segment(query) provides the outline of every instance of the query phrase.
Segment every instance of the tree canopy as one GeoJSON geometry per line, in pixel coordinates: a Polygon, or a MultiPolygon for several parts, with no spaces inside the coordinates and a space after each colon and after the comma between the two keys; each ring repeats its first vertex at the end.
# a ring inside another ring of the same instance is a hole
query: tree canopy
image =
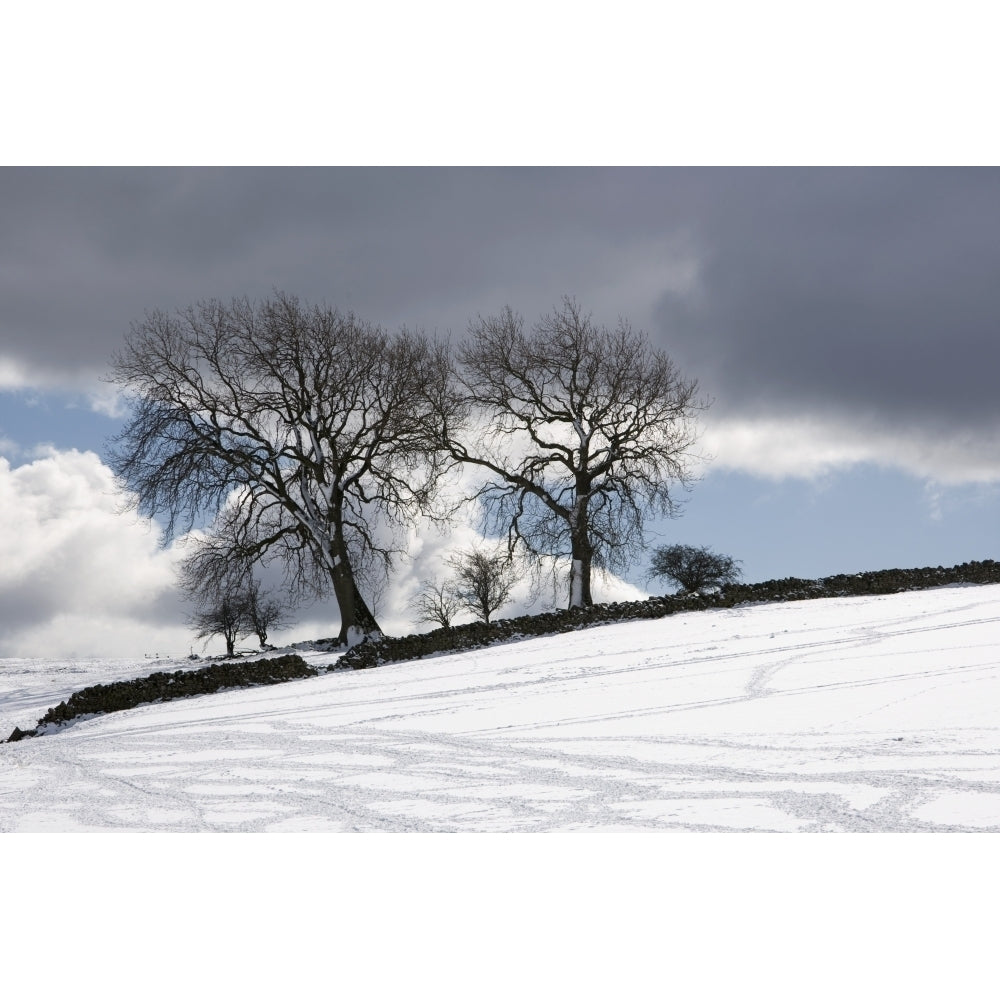
{"type": "Polygon", "coordinates": [[[280,293],[263,301],[203,302],[174,313],[154,312],[133,326],[110,377],[132,400],[133,411],[112,452],[112,466],[144,515],[163,517],[167,538],[192,527],[200,518],[217,517],[222,527],[211,534],[212,559],[248,564],[280,556],[292,589],[320,595],[333,590],[341,613],[341,642],[380,631],[372,609],[362,592],[390,567],[395,550],[392,529],[430,511],[443,464],[428,418],[426,384],[442,363],[426,338],[403,331],[392,335],[354,316],[323,306],[304,306],[294,297],[280,293]]]}
{"type": "Polygon", "coordinates": [[[561,307],[526,330],[523,319],[508,307],[497,316],[475,320],[449,371],[452,412],[438,415],[442,444],[454,459],[484,471],[490,478],[475,496],[485,507],[488,527],[507,535],[510,549],[522,548],[534,556],[570,557],[569,607],[592,604],[591,567],[625,568],[644,543],[645,518],[651,513],[668,516],[677,513],[676,489],[692,480],[697,384],[683,378],[670,358],[622,319],[613,330],[595,323],[573,300],[565,299],[561,307]]]}

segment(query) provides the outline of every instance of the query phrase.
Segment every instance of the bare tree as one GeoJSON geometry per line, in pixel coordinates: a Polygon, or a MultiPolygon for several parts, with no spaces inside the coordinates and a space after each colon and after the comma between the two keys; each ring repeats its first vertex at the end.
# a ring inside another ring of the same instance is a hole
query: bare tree
{"type": "Polygon", "coordinates": [[[457,349],[457,364],[436,385],[439,426],[450,455],[491,475],[476,496],[485,505],[487,529],[507,534],[510,553],[521,547],[534,556],[570,557],[569,607],[591,605],[591,567],[624,569],[643,545],[646,514],[675,515],[679,508],[672,489],[691,483],[692,451],[695,440],[696,382],[683,380],[669,357],[621,319],[614,330],[595,324],[572,299],[564,299],[562,307],[525,332],[523,320],[508,307],[500,315],[471,323],[469,340],[457,349]]]}
{"type": "Polygon", "coordinates": [[[708,548],[677,544],[654,549],[649,578],[664,577],[675,582],[686,592],[693,593],[738,582],[742,574],[738,567],[739,563],[731,557],[715,553],[708,548]]]}
{"type": "Polygon", "coordinates": [[[419,513],[429,513],[442,465],[428,426],[425,384],[442,364],[425,338],[405,332],[392,336],[350,315],[325,307],[306,307],[294,297],[278,293],[265,301],[204,302],[172,314],[154,312],[133,326],[110,376],[132,399],[132,414],[111,455],[112,466],[142,514],[164,517],[166,540],[211,515],[222,519],[203,560],[222,578],[228,563],[247,565],[274,557],[283,560],[290,592],[320,596],[333,591],[341,614],[341,643],[379,632],[378,622],[360,590],[387,574],[396,550],[392,533],[419,513]]]}
{"type": "Polygon", "coordinates": [[[245,600],[243,596],[233,593],[219,594],[214,600],[203,600],[189,617],[188,622],[195,630],[196,638],[207,639],[219,635],[225,640],[228,656],[233,657],[237,639],[251,631],[247,624],[245,600]]]}
{"type": "Polygon", "coordinates": [[[410,607],[416,615],[416,622],[434,624],[444,628],[450,628],[453,620],[464,609],[464,604],[455,591],[453,582],[449,581],[442,583],[438,581],[430,581],[418,592],[410,602],[410,607]]]}
{"type": "Polygon", "coordinates": [[[497,554],[491,554],[477,549],[460,553],[450,560],[455,572],[453,590],[461,605],[483,622],[488,624],[492,615],[507,603],[516,580],[513,567],[508,557],[497,554]]]}
{"type": "Polygon", "coordinates": [[[271,591],[263,590],[258,580],[251,580],[244,593],[244,606],[247,625],[258,638],[261,649],[267,648],[268,632],[290,626],[294,621],[289,606],[271,591]]]}
{"type": "Polygon", "coordinates": [[[254,576],[252,564],[240,560],[237,555],[228,552],[219,535],[210,535],[203,539],[193,540],[194,549],[179,565],[178,574],[181,590],[197,609],[189,620],[200,630],[211,628],[210,632],[197,636],[204,639],[210,635],[229,633],[234,643],[238,635],[256,634],[262,649],[266,647],[269,630],[285,627],[293,622],[289,604],[264,588],[254,576]],[[226,630],[220,627],[225,622],[226,630]]]}

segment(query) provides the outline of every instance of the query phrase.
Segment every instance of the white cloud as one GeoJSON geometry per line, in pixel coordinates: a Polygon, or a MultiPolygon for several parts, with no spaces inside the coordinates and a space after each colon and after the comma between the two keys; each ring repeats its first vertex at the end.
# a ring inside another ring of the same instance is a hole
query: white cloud
{"type": "MultiPolygon", "coordinates": [[[[37,450],[34,460],[15,468],[0,456],[0,656],[99,656],[182,655],[192,647],[191,633],[184,625],[185,608],[175,587],[175,565],[185,552],[182,541],[161,549],[155,524],[123,510],[124,499],[117,490],[112,472],[94,452],[60,451],[50,447],[37,450]]],[[[449,574],[448,558],[461,549],[492,544],[477,531],[477,510],[468,504],[454,524],[442,532],[424,525],[403,535],[406,556],[400,558],[377,608],[381,624],[388,634],[406,634],[416,627],[407,603],[426,581],[449,574]]],[[[336,604],[329,600],[301,611],[299,624],[274,640],[287,642],[337,634],[336,604]]],[[[552,583],[535,586],[527,573],[517,584],[511,603],[499,613],[504,617],[549,609],[553,603],[552,583]]],[[[597,575],[593,583],[596,600],[642,600],[646,593],[612,576],[597,575]]],[[[561,605],[566,599],[561,591],[554,598],[561,605]]],[[[211,644],[209,652],[222,651],[211,644]]]]}
{"type": "Polygon", "coordinates": [[[1000,482],[1000,428],[993,436],[951,432],[903,431],[860,421],[806,417],[712,418],[709,411],[700,445],[712,458],[710,468],[736,470],[775,480],[790,478],[814,479],[858,465],[868,464],[897,469],[914,476],[945,485],[1000,482]],[[984,448],[984,440],[993,443],[984,448]]]}
{"type": "MultiPolygon", "coordinates": [[[[17,467],[0,458],[0,656],[68,655],[137,656],[142,653],[183,654],[193,642],[184,622],[185,608],[175,588],[174,567],[185,551],[177,544],[163,550],[154,524],[122,511],[123,503],[111,472],[94,452],[60,451],[50,447],[31,451],[28,462],[17,467]]],[[[710,411],[701,445],[714,459],[708,469],[732,469],[775,480],[790,478],[816,479],[864,463],[897,468],[926,480],[930,516],[941,519],[951,485],[980,483],[993,498],[1000,479],[1000,445],[986,451],[976,440],[956,435],[902,434],[870,425],[818,419],[711,419],[710,411]]],[[[481,535],[476,506],[465,504],[454,524],[440,532],[424,524],[398,538],[404,550],[376,608],[381,623],[389,634],[404,634],[416,627],[407,604],[423,584],[449,574],[448,558],[459,550],[492,543],[481,535]]],[[[554,595],[550,578],[537,583],[525,572],[502,616],[540,611],[565,602],[564,587],[554,595]]],[[[301,610],[300,623],[277,640],[303,639],[337,634],[337,611],[332,600],[301,610]]],[[[612,576],[594,578],[595,600],[643,600],[645,592],[612,576]]],[[[452,486],[457,496],[473,491],[477,476],[468,472],[452,486]]]]}
{"type": "Polygon", "coordinates": [[[155,526],[121,511],[123,500],[116,490],[112,473],[93,452],[48,450],[33,461],[12,469],[8,461],[0,457],[0,550],[5,554],[0,567],[0,655],[134,655],[168,643],[182,653],[187,645],[182,613],[173,588],[174,551],[160,549],[155,526]]]}

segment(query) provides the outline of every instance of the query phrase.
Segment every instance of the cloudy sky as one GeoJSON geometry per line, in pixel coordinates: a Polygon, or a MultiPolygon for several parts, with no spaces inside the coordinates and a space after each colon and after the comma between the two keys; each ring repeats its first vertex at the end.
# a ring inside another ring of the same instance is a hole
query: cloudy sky
{"type": "MultiPolygon", "coordinates": [[[[471,317],[510,305],[531,321],[569,294],[611,326],[623,315],[668,351],[713,402],[703,419],[704,466],[679,519],[656,524],[651,541],[705,544],[739,558],[749,580],[1000,558],[1000,170],[887,168],[23,168],[0,168],[0,571],[0,655],[186,652],[190,642],[171,582],[176,551],[159,549],[156,528],[125,512],[105,464],[106,439],[122,426],[121,408],[103,377],[130,324],[151,309],[173,309],[208,297],[265,296],[276,288],[352,311],[389,329],[403,325],[462,336],[471,317]]],[[[451,540],[418,535],[413,541],[415,558],[386,593],[382,613],[388,627],[405,628],[404,596],[443,559],[451,540]]],[[[624,595],[646,587],[644,564],[607,592],[624,595]]],[[[328,608],[309,611],[334,632],[335,614],[328,608]]]]}

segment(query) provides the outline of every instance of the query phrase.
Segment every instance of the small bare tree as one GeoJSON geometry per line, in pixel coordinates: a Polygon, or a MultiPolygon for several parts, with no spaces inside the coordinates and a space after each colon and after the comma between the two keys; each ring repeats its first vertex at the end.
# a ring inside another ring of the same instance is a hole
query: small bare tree
{"type": "Polygon", "coordinates": [[[455,459],[484,471],[491,477],[475,496],[485,505],[487,529],[507,535],[509,553],[521,548],[535,557],[570,558],[569,607],[591,605],[591,567],[626,568],[643,545],[646,512],[667,515],[678,513],[673,487],[691,482],[697,401],[695,382],[683,380],[671,359],[621,319],[614,330],[595,324],[574,301],[565,298],[562,307],[526,331],[522,318],[508,308],[499,315],[471,323],[469,340],[456,350],[457,363],[434,386],[442,444],[455,459]]]}
{"type": "Polygon", "coordinates": [[[203,600],[189,616],[188,624],[195,629],[196,639],[208,639],[217,635],[222,637],[226,644],[227,656],[234,656],[236,641],[241,637],[249,634],[251,630],[247,621],[245,600],[243,596],[233,593],[219,594],[214,600],[203,600]]]}
{"type": "Polygon", "coordinates": [[[450,628],[455,617],[463,611],[465,605],[456,593],[453,581],[443,582],[433,581],[426,584],[410,601],[410,608],[415,614],[416,622],[437,625],[444,628],[450,628]]]}
{"type": "Polygon", "coordinates": [[[263,589],[259,581],[254,578],[252,565],[237,559],[228,560],[218,538],[210,536],[196,544],[194,551],[181,562],[178,572],[181,591],[197,606],[189,621],[198,631],[197,638],[206,638],[217,634],[225,636],[230,656],[237,637],[256,634],[262,649],[267,646],[268,631],[288,626],[294,621],[289,605],[271,592],[263,589]]]}
{"type": "Polygon", "coordinates": [[[243,565],[278,557],[286,567],[289,590],[321,597],[332,590],[340,609],[342,642],[380,632],[374,613],[362,593],[388,572],[395,554],[394,529],[429,511],[444,466],[428,424],[426,383],[441,369],[441,361],[427,339],[404,331],[395,335],[327,307],[306,307],[293,297],[279,293],[264,301],[205,302],[172,314],[156,312],[134,325],[110,377],[133,400],[132,414],[111,456],[111,465],[143,514],[164,517],[166,540],[208,516],[221,516],[224,526],[214,532],[212,559],[243,565]]]}
{"type": "Polygon", "coordinates": [[[481,550],[475,549],[460,553],[450,561],[454,571],[453,591],[462,606],[482,621],[488,624],[492,615],[507,603],[516,580],[512,563],[507,556],[487,553],[481,550]]]}
{"type": "Polygon", "coordinates": [[[287,627],[295,621],[288,605],[271,591],[263,590],[258,580],[251,580],[244,593],[244,605],[247,624],[252,632],[257,636],[261,649],[267,648],[268,632],[287,627]]]}

